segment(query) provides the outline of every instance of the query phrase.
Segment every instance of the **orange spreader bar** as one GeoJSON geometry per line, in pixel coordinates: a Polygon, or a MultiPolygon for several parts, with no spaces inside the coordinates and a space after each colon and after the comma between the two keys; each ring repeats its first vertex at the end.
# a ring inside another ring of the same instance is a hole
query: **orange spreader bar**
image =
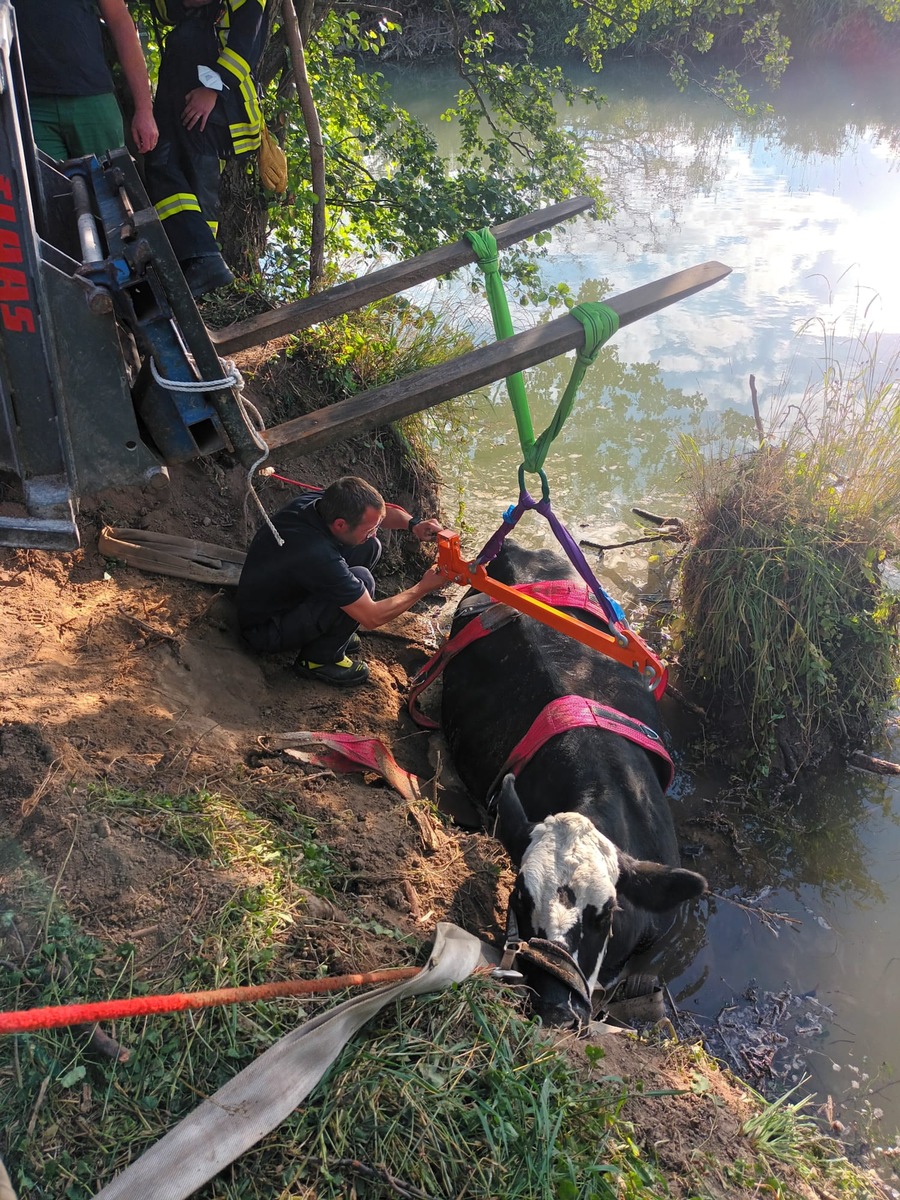
{"type": "Polygon", "coordinates": [[[626,627],[619,626],[623,641],[549,605],[538,598],[526,595],[490,577],[482,564],[474,566],[462,557],[459,534],[442,531],[437,534],[438,559],[437,564],[442,572],[450,581],[467,585],[514,609],[635,670],[659,699],[667,686],[667,673],[665,667],[635,632],[626,627]]]}

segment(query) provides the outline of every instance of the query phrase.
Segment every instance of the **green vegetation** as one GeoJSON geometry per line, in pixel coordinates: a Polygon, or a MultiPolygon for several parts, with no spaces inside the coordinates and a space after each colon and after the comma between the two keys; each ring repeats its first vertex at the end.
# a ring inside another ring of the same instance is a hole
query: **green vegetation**
{"type": "Polygon", "coordinates": [[[880,372],[877,351],[862,338],[841,366],[829,341],[830,365],[819,388],[809,391],[800,406],[775,415],[772,434],[753,452],[702,453],[694,442],[683,442],[688,485],[694,504],[693,541],[682,572],[683,625],[680,665],[686,679],[715,716],[726,718],[730,737],[741,740],[757,774],[764,776],[779,749],[790,774],[834,745],[844,750],[858,748],[873,732],[896,685],[899,603],[887,586],[882,568],[887,556],[896,554],[900,529],[900,380],[896,359],[880,372]]]}
{"type": "MultiPolygon", "coordinates": [[[[354,1163],[378,1163],[376,1176],[391,1177],[418,1190],[414,1195],[528,1198],[551,1200],[561,1197],[627,1198],[666,1193],[664,1180],[634,1142],[630,1126],[619,1116],[628,1092],[618,1081],[599,1085],[574,1071],[543,1039],[538,1025],[521,1019],[487,979],[473,979],[447,993],[400,1005],[369,1031],[369,1037],[347,1047],[330,1076],[319,1105],[291,1124],[296,1158],[318,1157],[321,1174],[315,1193],[324,1200],[348,1195],[353,1182],[362,1183],[354,1163]]],[[[310,1164],[297,1166],[296,1178],[310,1181],[310,1164]]]]}
{"type": "Polygon", "coordinates": [[[821,1146],[823,1142],[821,1133],[809,1110],[812,1100],[811,1096],[791,1103],[791,1098],[799,1089],[800,1083],[773,1103],[758,1110],[744,1122],[743,1132],[750,1137],[758,1151],[767,1158],[802,1165],[804,1145],[821,1146]]]}
{"type": "Polygon", "coordinates": [[[415,306],[398,295],[310,329],[288,354],[289,359],[302,359],[315,377],[335,399],[380,386],[392,380],[438,364],[473,349],[472,336],[456,330],[450,321],[431,310],[415,306]]]}
{"type": "MultiPolygon", "coordinates": [[[[490,36],[469,20],[457,46],[457,62],[466,82],[454,107],[442,115],[459,129],[460,144],[452,162],[442,157],[433,133],[394,101],[372,59],[400,31],[393,26],[369,28],[354,13],[330,11],[307,44],[307,68],[322,128],[326,165],[325,257],[332,265],[389,255],[406,259],[459,236],[467,229],[502,222],[547,202],[580,193],[594,194],[602,211],[600,187],[585,168],[578,138],[558,123],[555,103],[600,102],[595,92],[570,85],[560,67],[540,68],[524,59],[513,67],[492,61],[490,36]]],[[[290,169],[289,192],[283,203],[273,200],[268,216],[270,237],[265,270],[275,283],[292,287],[306,275],[314,204],[307,134],[296,106],[286,102],[283,81],[290,69],[282,53],[273,59],[272,79],[267,79],[271,119],[282,131],[290,169]]],[[[543,292],[531,254],[519,249],[510,255],[523,289],[543,292]]]]}
{"type": "Polygon", "coordinates": [[[135,793],[120,789],[102,788],[91,791],[90,808],[113,816],[124,812],[138,814],[143,832],[215,868],[241,867],[241,880],[219,912],[215,928],[208,931],[202,954],[211,956],[230,977],[225,984],[217,983],[203,986],[223,986],[230,982],[247,982],[255,970],[268,965],[275,957],[280,936],[292,925],[304,906],[298,888],[327,894],[333,867],[328,849],[316,840],[314,823],[281,806],[281,820],[288,818],[293,833],[289,836],[281,826],[248,810],[235,798],[201,789],[175,796],[135,793]]]}
{"type": "MultiPolygon", "coordinates": [[[[405,8],[401,24],[395,12],[366,6],[359,12],[334,4],[296,4],[311,96],[321,128],[325,164],[311,162],[308,131],[298,106],[279,5],[270,6],[274,29],[259,72],[268,121],[286,147],[290,177],[286,196],[265,195],[241,161],[228,166],[220,235],[229,259],[253,277],[261,267],[268,281],[295,292],[302,278],[314,288],[351,266],[386,254],[408,258],[474,228],[505,221],[536,207],[580,193],[593,194],[601,218],[606,209],[601,182],[587,170],[578,128],[564,113],[576,101],[600,106],[602,99],[596,89],[573,87],[562,68],[538,61],[537,55],[578,53],[598,72],[607,54],[656,54],[668,58],[677,87],[694,80],[738,110],[751,114],[760,108],[749,90],[757,80],[775,86],[790,61],[790,41],[779,26],[779,8],[793,35],[838,32],[861,14],[879,34],[899,14],[895,0],[838,0],[814,7],[806,0],[777,6],[770,0],[678,0],[620,0],[603,6],[560,0],[545,4],[522,0],[505,6],[500,0],[435,0],[405,8]],[[451,160],[441,155],[432,132],[394,101],[375,67],[378,56],[418,56],[443,53],[455,64],[461,80],[456,102],[441,115],[458,131],[458,147],[451,160]],[[727,64],[703,68],[715,56],[727,64]]],[[[534,267],[541,239],[508,254],[505,267],[526,294],[546,294],[534,267]]],[[[152,63],[162,34],[147,3],[135,4],[152,63]]]]}
{"type": "MultiPolygon", "coordinates": [[[[587,1046],[588,1067],[577,1067],[544,1040],[539,1025],[523,1019],[489,980],[476,977],[446,993],[396,1004],[350,1044],[306,1105],[198,1196],[202,1200],[270,1200],[274,1197],[313,1196],[320,1200],[359,1196],[497,1197],[557,1200],[656,1200],[671,1195],[667,1179],[634,1126],[629,1102],[644,1105],[657,1096],[684,1095],[688,1089],[649,1090],[604,1071],[602,1048],[587,1046]]],[[[83,1040],[66,1029],[6,1039],[0,1045],[0,1097],[11,1177],[21,1196],[37,1200],[85,1200],[197,1104],[310,1013],[289,1000],[142,1019],[126,1035],[133,1049],[128,1064],[95,1060],[84,1053],[83,1040]]],[[[147,989],[133,971],[133,947],[105,948],[54,908],[22,967],[1,976],[0,1005],[5,1008],[139,994],[147,989]]],[[[756,1151],[732,1166],[713,1164],[736,1187],[790,1198],[799,1194],[779,1177],[778,1158],[806,1178],[827,1179],[830,1194],[848,1198],[868,1195],[864,1181],[811,1130],[797,1107],[761,1103],[745,1125],[756,1151]]],[[[221,971],[200,957],[184,975],[166,981],[173,990],[222,983],[221,971]]],[[[692,1095],[704,1097],[716,1067],[694,1048],[692,1095]]],[[[705,1197],[709,1166],[698,1160],[695,1196],[705,1197]]]]}
{"type": "MultiPolygon", "coordinates": [[[[587,1043],[583,1058],[548,1043],[538,1023],[523,1018],[509,995],[483,976],[441,994],[401,1002],[383,1012],[345,1051],[305,1105],[199,1194],[199,1200],[268,1200],[307,1197],[517,1197],[553,1200],[659,1200],[672,1194],[733,1200],[767,1191],[790,1200],[801,1195],[784,1181],[781,1158],[793,1176],[826,1181],[829,1194],[851,1200],[867,1195],[864,1181],[842,1158],[832,1161],[792,1106],[752,1107],[737,1161],[717,1161],[701,1149],[687,1175],[671,1181],[652,1148],[668,1132],[657,1124],[652,1104],[673,1097],[716,1108],[711,1080],[720,1072],[698,1046],[659,1049],[660,1070],[673,1069],[675,1086],[653,1088],[610,1071],[602,1044],[587,1043]],[[710,1171],[725,1187],[710,1190],[710,1171]]],[[[62,899],[7,841],[4,847],[5,892],[0,896],[0,941],[9,957],[0,962],[0,1010],[223,986],[316,973],[316,965],[296,957],[310,894],[342,887],[336,861],[284,792],[244,794],[238,777],[232,789],[193,788],[176,795],[97,786],[86,797],[92,817],[172,847],[186,858],[185,870],[213,872],[196,883],[200,895],[215,875],[231,895],[194,928],[185,913],[188,952],[164,949],[143,959],[137,946],[88,936],[66,912],[62,899]]],[[[85,1200],[276,1040],[346,997],[282,1000],[133,1019],[110,1029],[131,1052],[127,1063],[100,1056],[86,1046],[84,1031],[60,1029],[0,1039],[0,1150],[20,1200],[85,1200]]],[[[355,943],[370,923],[347,918],[339,927],[343,956],[353,961],[355,943]]],[[[417,946],[382,927],[395,965],[411,961],[417,946]]]]}

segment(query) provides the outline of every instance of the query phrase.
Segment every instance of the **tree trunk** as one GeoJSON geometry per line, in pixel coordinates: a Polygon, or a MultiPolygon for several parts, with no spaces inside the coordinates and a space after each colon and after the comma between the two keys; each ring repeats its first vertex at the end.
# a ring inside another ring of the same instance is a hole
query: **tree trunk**
{"type": "Polygon", "coordinates": [[[259,263],[265,249],[268,223],[268,201],[259,181],[254,161],[252,171],[247,170],[249,159],[256,155],[244,155],[225,163],[221,181],[219,227],[217,236],[225,259],[237,275],[250,276],[259,270],[259,263]]]}
{"type": "MultiPolygon", "coordinates": [[[[309,255],[309,293],[315,292],[324,274],[325,212],[325,170],[324,147],[319,119],[306,68],[304,47],[295,0],[283,0],[284,28],[291,59],[294,82],[309,141],[311,184],[315,199],[311,219],[311,233],[309,255]]],[[[301,6],[302,19],[308,28],[311,14],[301,6]]]]}

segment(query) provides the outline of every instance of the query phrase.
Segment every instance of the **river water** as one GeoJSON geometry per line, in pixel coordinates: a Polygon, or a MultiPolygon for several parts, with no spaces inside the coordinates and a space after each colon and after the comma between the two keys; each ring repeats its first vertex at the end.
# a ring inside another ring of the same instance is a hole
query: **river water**
{"type": "MultiPolygon", "coordinates": [[[[829,355],[847,363],[869,355],[887,371],[900,346],[900,77],[820,63],[813,69],[793,68],[774,101],[776,114],[745,124],[700,92],[678,95],[661,70],[640,63],[610,66],[595,81],[609,99],[600,115],[578,109],[566,116],[588,136],[587,155],[617,209],[611,222],[578,221],[555,236],[542,269],[547,281],[565,281],[580,300],[598,300],[709,259],[731,265],[732,275],[696,297],[620,331],[588,373],[574,410],[546,463],[556,510],[578,535],[607,543],[638,536],[632,504],[666,515],[683,512],[676,441],[682,432],[707,440],[740,434],[751,419],[748,375],[755,374],[763,416],[786,398],[800,405],[829,355]]],[[[849,771],[810,779],[789,806],[769,815],[751,814],[729,796],[729,780],[681,770],[673,799],[688,864],[708,873],[726,899],[711,898],[657,961],[679,1011],[763,1087],[798,1083],[844,1125],[850,1145],[894,1143],[900,1123],[900,783],[849,771]],[[729,901],[734,899],[782,915],[767,923],[729,901]],[[747,1032],[754,1007],[765,1018],[754,1036],[747,1032]]],[[[447,512],[457,491],[466,545],[476,550],[515,496],[519,450],[504,388],[467,398],[455,422],[438,410],[431,419],[444,475],[447,512]]],[[[389,73],[395,96],[425,120],[451,151],[453,130],[437,118],[453,94],[452,73],[433,68],[389,73]]],[[[639,551],[608,552],[597,574],[626,607],[658,587],[648,555],[639,551]]],[[[525,373],[537,430],[547,424],[568,377],[570,358],[525,373]]],[[[490,336],[489,315],[462,282],[426,297],[485,340],[490,336]]],[[[532,514],[519,526],[527,543],[550,544],[539,519],[532,514]]],[[[874,753],[900,761],[900,735],[892,725],[874,753]]],[[[512,305],[517,329],[547,314],[512,305]]],[[[669,706],[674,724],[684,716],[669,706]]]]}

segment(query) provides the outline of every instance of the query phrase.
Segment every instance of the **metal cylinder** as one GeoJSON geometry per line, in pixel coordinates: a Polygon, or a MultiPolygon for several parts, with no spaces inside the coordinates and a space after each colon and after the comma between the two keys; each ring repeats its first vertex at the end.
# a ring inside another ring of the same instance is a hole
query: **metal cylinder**
{"type": "Polygon", "coordinates": [[[73,197],[77,220],[77,227],[82,255],[82,260],[85,266],[105,261],[105,256],[101,247],[101,241],[96,222],[91,210],[89,191],[84,177],[77,175],[72,178],[73,197]]]}

